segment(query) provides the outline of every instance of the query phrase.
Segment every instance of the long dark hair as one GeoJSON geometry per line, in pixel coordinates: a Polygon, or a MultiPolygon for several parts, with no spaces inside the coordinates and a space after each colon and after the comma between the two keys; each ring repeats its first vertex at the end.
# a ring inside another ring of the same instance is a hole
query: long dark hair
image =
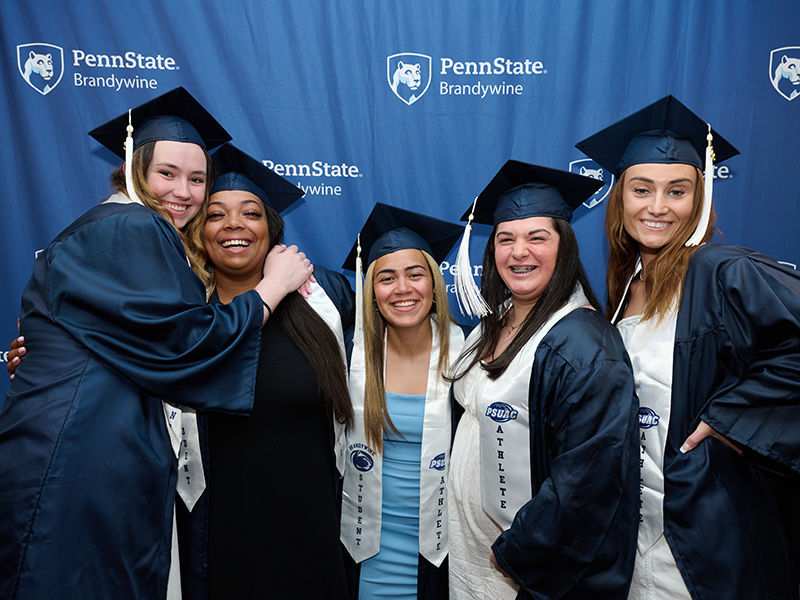
{"type": "MultiPolygon", "coordinates": [[[[332,410],[337,421],[348,426],[353,424],[353,412],[346,381],[346,366],[338,343],[333,333],[325,322],[297,291],[287,294],[274,309],[271,317],[292,342],[298,347],[313,369],[316,378],[318,391],[323,398],[326,411],[332,410]]],[[[282,241],[284,232],[284,222],[280,214],[270,206],[263,203],[268,226],[269,244],[267,252],[282,241]]]]}
{"type": "MultiPolygon", "coordinates": [[[[552,278],[521,326],[520,330],[505,350],[496,359],[481,364],[491,379],[496,379],[502,375],[516,355],[549,318],[567,302],[574,291],[577,284],[581,285],[589,302],[596,310],[600,310],[600,306],[592,290],[580,259],[577,241],[573,229],[566,220],[552,217],[552,223],[559,236],[558,252],[552,278]]],[[[481,293],[494,312],[481,320],[481,335],[476,342],[464,350],[457,361],[452,382],[460,379],[474,366],[492,355],[499,341],[506,316],[502,314],[502,305],[511,294],[498,273],[494,258],[496,225],[489,238],[484,254],[481,293]],[[473,357],[464,365],[470,355],[473,357]]]]}

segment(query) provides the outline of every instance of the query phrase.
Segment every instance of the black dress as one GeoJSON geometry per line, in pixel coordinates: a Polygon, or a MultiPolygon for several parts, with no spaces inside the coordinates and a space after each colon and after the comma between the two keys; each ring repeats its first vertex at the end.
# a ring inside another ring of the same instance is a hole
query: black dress
{"type": "Polygon", "coordinates": [[[332,447],[332,418],[317,391],[314,372],[302,353],[287,337],[273,319],[268,321],[263,330],[253,416],[248,418],[209,414],[208,423],[210,467],[208,471],[208,597],[212,599],[248,598],[261,599],[343,598],[347,597],[342,549],[339,539],[337,476],[332,447]]]}

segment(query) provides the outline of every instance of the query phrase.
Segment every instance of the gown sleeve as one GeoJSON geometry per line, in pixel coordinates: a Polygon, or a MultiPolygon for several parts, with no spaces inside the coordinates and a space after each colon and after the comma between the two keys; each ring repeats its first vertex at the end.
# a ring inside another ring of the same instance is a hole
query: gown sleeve
{"type": "Polygon", "coordinates": [[[122,212],[79,228],[70,235],[56,242],[48,249],[46,287],[42,292],[49,317],[101,360],[150,393],[178,403],[200,408],[220,408],[235,406],[241,411],[251,410],[263,315],[260,299],[256,292],[248,292],[227,305],[206,305],[204,286],[188,265],[183,247],[172,226],[146,208],[122,212]]]}
{"type": "Polygon", "coordinates": [[[758,455],[769,458],[800,475],[800,389],[800,275],[761,255],[751,253],[731,261],[718,272],[717,285],[721,297],[723,326],[732,348],[731,356],[718,357],[727,363],[722,384],[715,388],[700,417],[723,435],[758,455]]]}
{"type": "Polygon", "coordinates": [[[638,407],[631,370],[619,335],[606,323],[597,323],[592,319],[601,338],[592,340],[586,335],[592,328],[582,327],[560,332],[566,341],[555,345],[545,344],[556,328],[545,337],[537,350],[530,385],[530,404],[539,414],[531,414],[531,460],[533,497],[517,513],[511,526],[498,537],[492,548],[499,565],[520,584],[522,590],[534,598],[624,598],[629,585],[635,550],[639,492],[637,422],[638,407]]]}

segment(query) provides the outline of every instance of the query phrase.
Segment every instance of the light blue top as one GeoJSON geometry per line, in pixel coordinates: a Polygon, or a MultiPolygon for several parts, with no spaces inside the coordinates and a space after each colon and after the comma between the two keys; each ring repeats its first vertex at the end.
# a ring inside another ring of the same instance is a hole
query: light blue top
{"type": "Polygon", "coordinates": [[[387,410],[393,423],[403,436],[392,433],[385,434],[384,441],[382,487],[383,491],[380,552],[362,563],[359,587],[359,600],[388,599],[416,599],[418,566],[419,540],[419,486],[421,447],[425,400],[425,395],[406,395],[386,392],[387,410]]]}

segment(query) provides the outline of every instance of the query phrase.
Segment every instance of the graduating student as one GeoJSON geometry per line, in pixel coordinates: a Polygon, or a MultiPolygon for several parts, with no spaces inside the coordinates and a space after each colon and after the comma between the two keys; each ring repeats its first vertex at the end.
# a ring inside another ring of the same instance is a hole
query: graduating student
{"type": "Polygon", "coordinates": [[[367,600],[384,598],[438,600],[447,599],[447,483],[451,438],[451,408],[447,375],[463,344],[463,331],[452,321],[445,285],[438,266],[461,233],[461,226],[383,204],[377,203],[344,265],[348,268],[356,267],[358,288],[361,276],[361,253],[367,257],[363,301],[356,306],[359,311],[350,367],[349,383],[356,424],[347,431],[345,472],[342,505],[341,539],[354,562],[351,579],[352,597],[367,600]]]}
{"type": "Polygon", "coordinates": [[[711,193],[714,152],[718,163],[739,152],[675,98],[668,96],[577,144],[578,148],[619,178],[608,199],[606,228],[611,250],[608,277],[608,314],[621,332],[632,361],[641,408],[639,414],[642,470],[641,519],[631,598],[709,599],[798,598],[799,535],[797,514],[800,453],[800,275],[755,251],[734,246],[709,244],[714,218],[711,193]]]}
{"type": "Polygon", "coordinates": [[[465,352],[455,365],[453,392],[464,409],[453,446],[450,484],[449,545],[451,598],[524,598],[619,599],[627,593],[634,559],[638,494],[637,407],[631,370],[620,336],[601,314],[579,259],[577,242],[570,223],[572,212],[603,183],[566,172],[508,160],[475,201],[474,221],[494,225],[484,253],[481,293],[491,311],[465,341],[465,352]]]}
{"type": "MultiPolygon", "coordinates": [[[[250,417],[210,413],[201,424],[201,437],[207,460],[208,492],[189,514],[181,511],[181,540],[184,598],[326,598],[343,600],[347,597],[342,545],[339,541],[339,491],[335,452],[336,438],[352,416],[346,381],[344,333],[353,315],[352,292],[344,276],[319,270],[317,277],[327,291],[315,283],[308,301],[296,293],[286,296],[262,329],[253,412],[250,417]]],[[[228,304],[258,284],[266,255],[282,241],[284,222],[280,214],[301,196],[303,192],[233,146],[225,145],[212,156],[218,175],[205,210],[204,241],[214,276],[212,303],[228,304]]]]}
{"type": "MultiPolygon", "coordinates": [[[[222,127],[181,87],[133,110],[134,137],[128,139],[125,167],[111,176],[117,193],[66,228],[35,260],[33,274],[22,295],[21,330],[30,342],[29,352],[10,386],[0,419],[0,595],[5,598],[165,598],[168,577],[181,429],[191,436],[191,419],[181,420],[181,409],[160,401],[245,414],[252,408],[261,325],[284,297],[309,277],[311,265],[296,249],[276,252],[264,267],[264,277],[257,286],[228,305],[206,306],[204,285],[189,266],[200,264],[199,248],[191,239],[192,227],[206,194],[211,171],[207,149],[230,138],[222,127]]],[[[122,148],[128,117],[128,113],[91,133],[114,152],[122,148]]],[[[199,480],[180,478],[179,492],[192,496],[199,480]]],[[[182,469],[195,469],[190,461],[182,469]]]]}

